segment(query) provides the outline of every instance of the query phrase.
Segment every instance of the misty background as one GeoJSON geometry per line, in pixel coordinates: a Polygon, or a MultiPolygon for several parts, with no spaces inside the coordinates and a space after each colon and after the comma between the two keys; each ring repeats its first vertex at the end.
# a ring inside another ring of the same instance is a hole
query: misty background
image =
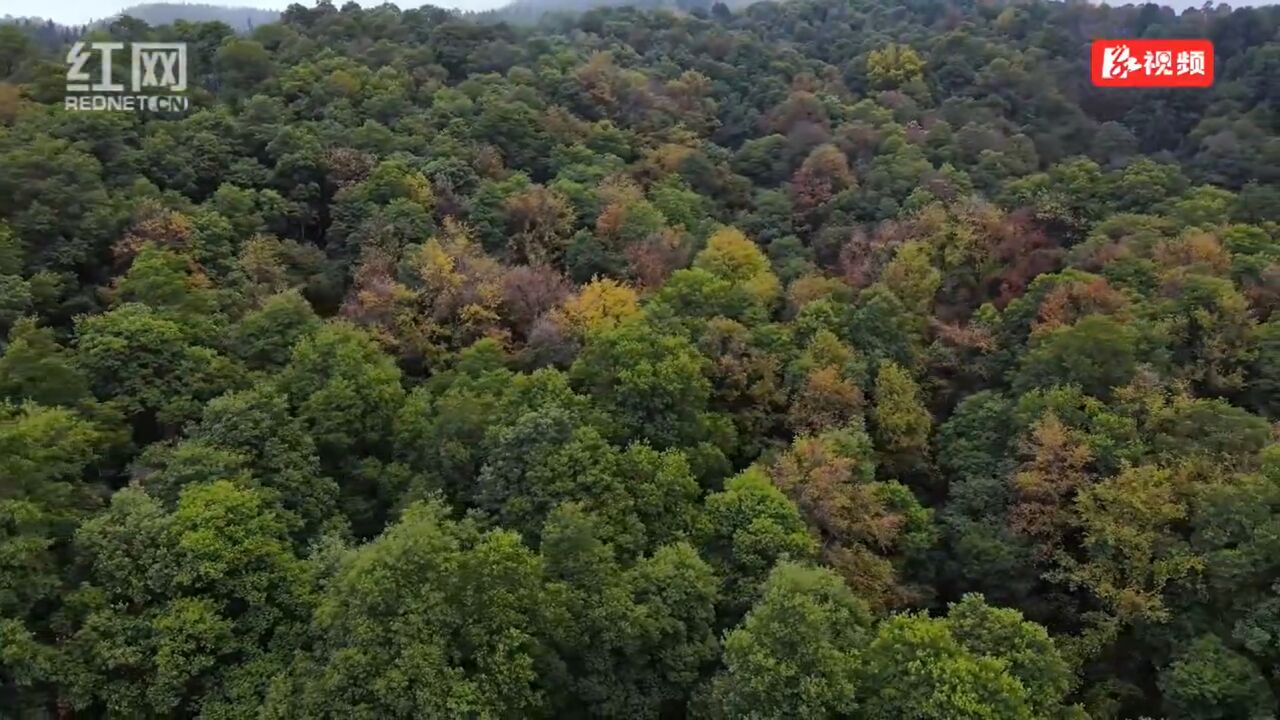
{"type": "MultiPolygon", "coordinates": [[[[123,10],[146,0],[35,0],[0,0],[0,16],[31,17],[49,20],[65,25],[79,25],[111,17],[123,10]]],[[[442,7],[476,11],[494,9],[508,4],[508,0],[438,0],[430,3],[419,0],[406,0],[395,4],[404,9],[430,4],[442,7]]],[[[214,0],[201,0],[201,4],[218,5],[228,7],[244,7],[282,12],[293,0],[236,0],[225,2],[214,0]]],[[[356,0],[361,6],[370,7],[384,4],[384,0],[356,0]]],[[[308,7],[314,5],[313,0],[296,0],[301,4],[308,7]]],[[[335,0],[335,6],[341,6],[346,0],[335,0]]]]}
{"type": "MultiPolygon", "coordinates": [[[[138,4],[139,0],[26,0],[0,0],[0,16],[40,18],[66,25],[79,25],[112,17],[128,7],[138,4]]],[[[492,10],[510,4],[511,0],[437,0],[428,3],[421,0],[405,0],[394,4],[405,10],[425,4],[470,11],[492,10]]],[[[213,0],[202,0],[201,4],[283,11],[292,0],[232,0],[226,3],[213,0]]],[[[1204,3],[1196,0],[1168,0],[1156,3],[1180,10],[1200,6],[1204,3]]],[[[1247,0],[1242,2],[1229,2],[1232,7],[1274,4],[1268,1],[1247,0]]],[[[371,7],[383,4],[384,0],[357,0],[361,6],[371,7]]],[[[1125,0],[1113,0],[1103,4],[1120,5],[1129,3],[1125,0]]],[[[296,0],[306,6],[314,5],[313,0],[296,0]]],[[[334,0],[334,4],[339,6],[346,0],[334,0]]],[[[1143,4],[1134,0],[1133,4],[1143,4]]],[[[612,2],[608,4],[627,4],[612,2]]]]}

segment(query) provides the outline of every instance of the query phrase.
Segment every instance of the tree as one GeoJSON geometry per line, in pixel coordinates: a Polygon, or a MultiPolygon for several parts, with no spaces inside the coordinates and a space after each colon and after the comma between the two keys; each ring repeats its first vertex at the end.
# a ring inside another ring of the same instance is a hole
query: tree
{"type": "Polygon", "coordinates": [[[58,654],[50,639],[56,613],[69,592],[70,566],[75,559],[69,544],[76,526],[100,507],[107,488],[98,480],[112,436],[66,408],[46,408],[29,402],[19,406],[0,402],[0,523],[0,633],[6,648],[0,667],[0,689],[16,707],[28,706],[34,711],[65,691],[57,681],[58,654]]]}
{"type": "Polygon", "coordinates": [[[898,297],[906,308],[920,316],[928,316],[933,308],[934,297],[942,283],[942,275],[931,263],[929,248],[921,242],[909,242],[899,246],[892,261],[885,267],[882,277],[888,290],[898,297]]]}
{"type": "Polygon", "coordinates": [[[68,695],[72,706],[130,713],[208,712],[237,714],[265,692],[270,676],[285,666],[297,622],[304,620],[310,608],[310,588],[302,562],[291,553],[283,525],[260,494],[224,480],[185,489],[174,512],[168,515],[140,489],[123,490],[115,496],[110,510],[82,526],[75,539],[89,565],[91,586],[82,591],[88,601],[69,641],[68,695]],[[107,645],[120,649],[116,654],[96,652],[107,645]]]}
{"type": "MultiPolygon", "coordinates": [[[[1217,462],[1237,462],[1241,459],[1255,457],[1270,441],[1267,421],[1221,399],[1195,399],[1175,394],[1165,406],[1153,412],[1149,426],[1151,450],[1170,459],[1199,457],[1217,462]]],[[[1244,461],[1243,465],[1250,466],[1252,461],[1244,461]]]]}
{"type": "Polygon", "coordinates": [[[286,397],[269,388],[256,388],[217,397],[206,406],[199,422],[188,430],[188,441],[227,450],[242,457],[254,480],[255,486],[264,490],[263,495],[279,502],[281,519],[299,524],[302,537],[309,537],[333,519],[337,509],[337,487],[332,480],[322,475],[317,450],[302,421],[291,416],[286,397]]]}
{"type": "Polygon", "coordinates": [[[566,199],[562,195],[538,185],[534,185],[520,193],[509,196],[505,202],[505,210],[508,230],[511,234],[508,249],[513,258],[530,263],[552,262],[559,259],[572,228],[573,216],[566,199]]]}
{"type": "Polygon", "coordinates": [[[33,53],[34,49],[30,40],[16,24],[6,24],[0,31],[0,77],[7,78],[14,76],[19,68],[33,53]]]}
{"type": "Polygon", "coordinates": [[[952,606],[946,619],[914,614],[897,615],[882,622],[859,659],[861,671],[856,679],[865,690],[860,715],[870,718],[982,718],[1083,717],[1081,713],[1062,707],[1063,697],[1070,688],[1071,678],[1067,665],[1042,627],[1023,621],[1017,612],[990,608],[978,596],[970,595],[952,606]]]}
{"type": "Polygon", "coordinates": [[[408,254],[398,266],[393,255],[370,254],[357,272],[354,285],[342,312],[349,319],[370,329],[382,343],[396,349],[404,359],[415,362],[439,362],[447,351],[465,347],[484,337],[500,337],[503,270],[498,262],[484,253],[464,225],[448,218],[440,235],[432,238],[408,254]]]}
{"type": "Polygon", "coordinates": [[[686,338],[662,333],[645,322],[636,320],[591,335],[569,373],[574,385],[593,397],[617,423],[617,437],[629,440],[646,440],[661,448],[694,444],[705,437],[703,416],[711,386],[704,375],[704,362],[686,338]]]}
{"type": "Polygon", "coordinates": [[[285,291],[265,299],[260,307],[242,317],[229,331],[228,345],[231,353],[252,369],[280,369],[287,363],[297,342],[320,326],[320,321],[310,304],[297,291],[285,291]]]}
{"type": "Polygon", "coordinates": [[[344,508],[358,533],[372,533],[381,527],[389,500],[379,496],[372,479],[360,471],[366,460],[385,460],[389,454],[394,419],[404,399],[400,370],[365,333],[345,322],[329,322],[304,338],[294,348],[289,363],[278,375],[278,387],[288,399],[290,409],[299,419],[314,442],[324,474],[340,478],[344,508]]]}
{"type": "Polygon", "coordinates": [[[801,438],[769,468],[774,484],[793,500],[822,541],[822,559],[838,572],[859,596],[873,607],[894,607],[913,599],[919,590],[908,587],[900,572],[909,561],[918,560],[934,541],[932,519],[907,488],[896,482],[876,482],[872,443],[859,422],[809,438],[801,438]]]}
{"type": "Polygon", "coordinates": [[[1091,315],[1070,326],[1052,329],[1035,338],[1021,362],[1021,367],[1013,379],[1015,390],[1022,392],[1037,387],[1074,384],[1095,397],[1107,398],[1113,388],[1126,384],[1136,371],[1138,332],[1133,328],[1102,315],[1091,315]]]}
{"type": "Polygon", "coordinates": [[[912,315],[899,298],[882,285],[875,285],[860,293],[854,310],[848,320],[847,339],[872,362],[891,361],[904,367],[912,367],[917,363],[923,343],[923,331],[919,316],[912,315]]]}
{"type": "Polygon", "coordinates": [[[1254,324],[1245,298],[1228,280],[1190,272],[1175,272],[1166,279],[1163,291],[1170,299],[1163,314],[1170,323],[1171,349],[1184,376],[1209,392],[1218,393],[1238,390],[1244,383],[1243,360],[1249,354],[1248,343],[1254,324]]]}
{"type": "Polygon", "coordinates": [[[22,277],[25,262],[23,249],[8,227],[0,221],[0,330],[9,329],[32,304],[31,282],[22,277]]]}
{"type": "Polygon", "coordinates": [[[816,557],[817,547],[797,509],[759,468],[751,468],[727,481],[724,491],[707,496],[699,534],[702,551],[723,578],[723,614],[735,622],[759,599],[765,581],[775,564],[782,560],[805,561],[816,557]]]}
{"type": "Polygon", "coordinates": [[[18,407],[4,402],[0,407],[0,443],[5,459],[0,465],[5,491],[0,498],[0,511],[7,520],[0,541],[7,570],[2,586],[0,610],[6,618],[21,621],[41,603],[49,601],[60,585],[58,556],[77,523],[100,505],[103,489],[91,473],[111,437],[92,423],[63,408],[46,408],[29,402],[18,407]]]}
{"type": "Polygon", "coordinates": [[[218,50],[215,63],[227,79],[229,87],[247,93],[273,73],[274,69],[271,57],[262,44],[256,41],[236,39],[226,43],[218,50]]]}
{"type": "Polygon", "coordinates": [[[799,224],[812,228],[821,224],[821,208],[836,195],[855,186],[856,182],[848,164],[848,160],[844,153],[833,144],[827,143],[814,148],[793,176],[791,182],[794,207],[799,219],[799,224]]]}
{"type": "Polygon", "coordinates": [[[201,272],[192,268],[193,262],[182,255],[145,244],[133,258],[128,271],[118,282],[114,292],[116,304],[136,303],[150,307],[160,315],[190,327],[203,338],[216,331],[217,302],[213,293],[208,287],[208,278],[201,272]]]}
{"type": "Polygon", "coordinates": [[[314,438],[323,458],[330,463],[336,463],[342,458],[374,452],[385,446],[392,419],[403,397],[399,371],[366,334],[348,324],[339,322],[325,324],[294,347],[289,363],[279,375],[279,385],[314,438]]]}
{"type": "Polygon", "coordinates": [[[0,152],[0,168],[5,168],[0,184],[0,212],[28,254],[27,263],[34,268],[62,271],[76,268],[101,252],[119,224],[102,181],[102,162],[88,153],[71,146],[69,141],[41,135],[34,142],[0,152]]]}
{"type": "Polygon", "coordinates": [[[1064,712],[1061,706],[1076,682],[1067,657],[1044,628],[1026,620],[1016,610],[989,606],[980,595],[969,594],[949,606],[947,620],[950,632],[964,648],[975,655],[993,657],[1005,662],[1008,673],[1017,679],[1026,691],[1031,711],[1037,717],[1060,715],[1069,718],[1075,713],[1064,712]]]}
{"type": "MultiPolygon", "coordinates": [[[[476,491],[475,481],[486,456],[485,438],[491,427],[511,418],[503,416],[512,405],[509,394],[516,383],[531,386],[552,378],[568,395],[567,382],[559,373],[534,376],[535,380],[510,373],[504,368],[483,368],[476,372],[464,373],[442,388],[418,387],[409,392],[393,423],[395,459],[420,476],[425,493],[416,499],[424,499],[431,491],[442,491],[446,498],[463,506],[474,503],[476,491]]],[[[409,487],[405,496],[412,498],[415,490],[409,487]]]]}
{"type": "Polygon", "coordinates": [[[1280,355],[1280,319],[1275,319],[1257,327],[1255,334],[1258,351],[1257,356],[1251,369],[1247,386],[1252,406],[1274,420],[1280,413],[1280,373],[1276,370],[1280,355]]]}
{"type": "Polygon", "coordinates": [[[788,425],[799,434],[817,433],[840,426],[858,417],[864,403],[862,391],[857,385],[844,378],[840,370],[830,365],[812,369],[804,378],[803,383],[797,390],[788,415],[788,425]]]}
{"type": "Polygon", "coordinates": [[[75,406],[89,398],[88,380],[74,364],[68,352],[57,343],[51,329],[38,327],[34,320],[29,318],[18,322],[10,332],[8,345],[0,359],[0,395],[12,401],[29,400],[45,406],[75,406]]]}
{"type": "Polygon", "coordinates": [[[545,408],[528,412],[490,435],[491,459],[483,467],[476,481],[478,506],[492,514],[499,525],[521,532],[524,537],[534,543],[545,521],[555,508],[570,501],[599,517],[601,540],[614,544],[626,558],[681,537],[692,528],[697,487],[685,458],[672,450],[664,455],[639,444],[621,453],[609,445],[595,428],[578,424],[570,411],[563,408],[545,408]]]}
{"type": "Polygon", "coordinates": [[[582,287],[579,292],[564,301],[562,310],[564,318],[569,327],[584,336],[591,332],[611,328],[640,312],[637,294],[632,288],[609,278],[594,278],[591,282],[582,287]]]}
{"type": "Polygon", "coordinates": [[[435,228],[430,213],[436,202],[434,191],[429,180],[402,158],[384,160],[371,170],[366,178],[341,189],[334,196],[332,235],[335,241],[343,243],[348,257],[354,257],[367,248],[376,248],[394,256],[409,244],[422,241],[435,228]]]}
{"type": "Polygon", "coordinates": [[[1235,717],[1256,717],[1272,711],[1276,701],[1261,672],[1248,659],[1226,646],[1216,635],[1205,635],[1186,645],[1171,664],[1160,673],[1160,688],[1166,693],[1165,708],[1171,718],[1205,719],[1235,717]]]}
{"type": "Polygon", "coordinates": [[[1014,433],[1013,429],[1012,404],[1008,399],[990,391],[981,391],[962,399],[951,416],[939,428],[937,457],[942,468],[963,479],[973,479],[1002,475],[1010,454],[1008,450],[1014,433]]]}
{"type": "Polygon", "coordinates": [[[743,322],[758,323],[767,318],[767,311],[742,287],[700,268],[690,268],[675,271],[657,294],[651,306],[650,314],[659,318],[673,316],[681,320],[682,325],[693,327],[700,326],[702,320],[719,316],[743,322]]]}
{"type": "Polygon", "coordinates": [[[1012,477],[1012,503],[1008,511],[1010,528],[1016,533],[1033,539],[1038,545],[1038,559],[1048,561],[1063,550],[1067,536],[1080,524],[1072,501],[1076,493],[1088,487],[1091,480],[1089,465],[1093,459],[1091,450],[1050,411],[1040,418],[1032,428],[1030,437],[1023,441],[1022,453],[1026,458],[1012,477]]]}
{"type": "Polygon", "coordinates": [[[872,86],[881,89],[890,89],[899,88],[914,80],[918,80],[923,76],[924,62],[912,47],[895,43],[891,43],[883,47],[872,51],[867,55],[867,78],[872,86]]]}
{"type": "Polygon", "coordinates": [[[568,296],[572,288],[566,279],[552,267],[544,265],[514,267],[505,274],[502,281],[502,302],[504,318],[512,325],[519,335],[527,338],[536,322],[568,296]]]}
{"type": "Polygon", "coordinates": [[[1176,532],[1177,524],[1187,517],[1188,509],[1177,484],[1185,481],[1173,472],[1149,466],[1126,468],[1117,476],[1095,484],[1078,493],[1076,503],[1084,537],[1083,548],[1086,559],[1083,563],[1067,562],[1064,573],[1069,580],[1090,590],[1116,618],[1124,622],[1167,620],[1171,616],[1162,596],[1165,587],[1199,572],[1205,563],[1176,532]]]}
{"type": "Polygon", "coordinates": [[[925,462],[933,419],[922,404],[919,387],[906,371],[895,363],[889,362],[881,365],[875,379],[874,402],[871,414],[875,437],[886,466],[901,472],[917,469],[925,462]]]}
{"type": "Polygon", "coordinates": [[[195,417],[203,403],[234,387],[244,379],[233,363],[209,347],[198,344],[200,332],[145,305],[128,303],[103,314],[83,317],[76,324],[76,364],[89,380],[90,387],[98,399],[108,402],[133,422],[135,435],[145,443],[159,436],[172,434],[185,421],[195,417]]]}
{"type": "Polygon", "coordinates": [[[555,679],[563,696],[554,701],[560,712],[623,715],[651,714],[665,707],[679,707],[716,653],[714,604],[717,587],[709,566],[686,544],[668,545],[626,570],[617,563],[609,545],[601,543],[590,516],[571,504],[555,511],[543,531],[542,553],[551,585],[563,590],[566,613],[561,624],[552,631],[557,654],[565,666],[564,677],[555,679]]]}
{"type": "Polygon", "coordinates": [[[544,712],[548,702],[539,682],[539,663],[547,648],[540,635],[554,609],[543,591],[541,562],[509,531],[480,532],[473,524],[448,521],[445,509],[437,505],[415,505],[379,539],[343,556],[316,609],[310,629],[314,650],[295,658],[287,672],[273,682],[263,710],[266,717],[283,718],[299,712],[318,717],[345,717],[368,714],[402,716],[464,714],[502,715],[544,712]]]}
{"type": "Polygon", "coordinates": [[[723,228],[715,233],[708,239],[706,247],[694,257],[694,266],[744,289],[751,298],[768,309],[780,292],[779,282],[771,269],[767,258],[761,250],[742,233],[733,228],[723,228]]]}
{"type": "Polygon", "coordinates": [[[769,718],[850,716],[859,706],[859,651],[865,643],[871,624],[871,614],[836,575],[824,570],[785,562],[772,570],[760,600],[739,627],[725,635],[723,669],[712,682],[709,703],[714,717],[756,716],[769,718]]]}

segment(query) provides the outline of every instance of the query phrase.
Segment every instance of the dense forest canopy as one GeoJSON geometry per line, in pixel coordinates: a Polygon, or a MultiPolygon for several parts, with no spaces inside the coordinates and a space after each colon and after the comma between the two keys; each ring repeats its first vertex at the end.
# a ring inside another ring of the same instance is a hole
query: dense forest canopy
{"type": "Polygon", "coordinates": [[[188,43],[192,108],[178,115],[64,111],[66,41],[32,26],[0,26],[0,575],[0,716],[274,718],[588,717],[1029,719],[1275,717],[1280,679],[1280,203],[1280,11],[954,0],[801,0],[733,9],[689,0],[672,9],[603,8],[526,27],[476,22],[436,8],[289,7],[280,20],[240,35],[225,24],[120,20],[86,38],[188,43]],[[1100,90],[1089,85],[1088,44],[1095,37],[1209,37],[1216,45],[1217,82],[1207,90],[1100,90]]]}

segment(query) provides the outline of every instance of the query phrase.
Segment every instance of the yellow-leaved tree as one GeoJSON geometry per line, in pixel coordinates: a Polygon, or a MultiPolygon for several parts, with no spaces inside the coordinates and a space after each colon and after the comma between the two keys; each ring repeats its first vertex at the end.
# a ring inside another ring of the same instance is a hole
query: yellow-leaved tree
{"type": "Polygon", "coordinates": [[[613,279],[596,277],[584,286],[578,293],[567,298],[562,305],[561,312],[567,325],[577,333],[583,334],[600,329],[610,328],[622,321],[639,313],[639,300],[636,291],[629,286],[613,279]]]}
{"type": "Polygon", "coordinates": [[[712,234],[705,248],[697,254],[694,260],[694,266],[741,287],[756,301],[768,308],[779,296],[781,287],[778,279],[772,270],[768,259],[758,246],[734,227],[724,227],[712,234]]]}
{"type": "Polygon", "coordinates": [[[910,46],[894,43],[890,43],[884,47],[870,52],[867,59],[867,76],[871,85],[878,89],[896,89],[912,81],[923,77],[924,61],[910,46]]]}

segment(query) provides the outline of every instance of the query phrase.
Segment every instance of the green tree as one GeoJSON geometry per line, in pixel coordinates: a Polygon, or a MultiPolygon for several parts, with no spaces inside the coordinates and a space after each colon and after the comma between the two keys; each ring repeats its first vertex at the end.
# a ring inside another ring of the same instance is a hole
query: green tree
{"type": "Polygon", "coordinates": [[[621,453],[609,445],[594,428],[577,423],[569,412],[561,407],[530,411],[491,435],[492,453],[476,479],[478,506],[492,513],[500,525],[519,531],[527,538],[534,541],[548,515],[560,504],[574,502],[600,518],[602,540],[613,543],[627,558],[681,537],[693,528],[697,487],[685,458],[678,451],[659,452],[638,444],[621,453]]]}
{"type": "Polygon", "coordinates": [[[340,466],[343,459],[378,452],[387,445],[392,421],[403,397],[399,370],[367,334],[346,323],[327,323],[300,341],[293,349],[290,361],[279,374],[279,385],[314,438],[324,461],[331,467],[340,466]]]}
{"type": "Polygon", "coordinates": [[[244,381],[243,373],[232,362],[209,347],[199,344],[200,332],[146,305],[128,303],[100,315],[84,316],[76,324],[76,366],[87,376],[91,389],[98,398],[116,407],[132,421],[136,437],[145,442],[174,433],[182,423],[195,417],[203,403],[244,381]]]}
{"type": "Polygon", "coordinates": [[[14,76],[21,65],[29,59],[34,53],[30,38],[15,24],[6,24],[0,31],[0,78],[8,78],[14,76]]]}
{"type": "Polygon", "coordinates": [[[70,666],[67,688],[72,706],[129,714],[204,712],[217,715],[242,713],[264,694],[271,675],[282,670],[310,608],[311,591],[304,565],[290,550],[284,525],[259,493],[222,481],[188,487],[170,515],[141,490],[131,489],[117,493],[108,512],[84,524],[75,538],[89,568],[89,584],[81,590],[83,614],[67,642],[70,666]],[[101,653],[106,646],[119,649],[114,653],[101,653]]]}
{"type": "Polygon", "coordinates": [[[205,337],[216,330],[217,299],[209,288],[209,279],[193,267],[193,261],[177,253],[147,245],[142,248],[134,258],[127,273],[119,280],[115,289],[116,304],[136,303],[148,306],[162,316],[189,327],[205,337]]]}
{"type": "Polygon", "coordinates": [[[593,397],[617,423],[617,435],[623,439],[649,441],[659,448],[690,445],[705,438],[704,415],[711,385],[704,375],[704,361],[685,337],[663,333],[645,322],[633,321],[591,335],[569,373],[574,385],[593,397]]]}
{"type": "Polygon", "coordinates": [[[859,707],[859,650],[865,645],[872,624],[869,611],[834,574],[824,570],[785,562],[772,570],[761,597],[740,626],[726,634],[722,670],[712,682],[708,704],[714,717],[736,717],[749,716],[767,718],[854,716],[859,707]]]}
{"type": "Polygon", "coordinates": [[[875,379],[874,400],[871,414],[876,441],[886,466],[900,472],[916,470],[927,461],[928,442],[932,426],[932,417],[922,403],[919,387],[907,372],[895,363],[889,362],[881,365],[875,379]]]}
{"type": "Polygon", "coordinates": [[[664,546],[626,571],[617,563],[609,545],[601,543],[590,516],[573,505],[563,505],[552,515],[543,531],[542,552],[550,585],[563,591],[565,615],[552,633],[558,656],[564,664],[564,677],[556,680],[565,696],[556,701],[559,712],[631,716],[649,715],[666,708],[681,707],[706,666],[716,658],[715,621],[716,580],[709,566],[686,544],[664,546]]]}
{"type": "Polygon", "coordinates": [[[734,623],[755,603],[770,572],[779,561],[789,560],[800,562],[817,558],[818,547],[798,510],[759,468],[753,467],[729,480],[723,491],[706,496],[703,521],[698,534],[703,553],[717,570],[722,580],[723,615],[734,623]]]}
{"type": "Polygon", "coordinates": [[[255,388],[218,397],[206,406],[198,423],[188,430],[189,441],[227,450],[242,456],[257,485],[280,503],[282,517],[301,524],[304,534],[313,533],[333,518],[337,509],[337,488],[332,480],[322,475],[316,449],[302,422],[290,415],[286,398],[269,388],[255,388]]]}
{"type": "Polygon", "coordinates": [[[93,475],[109,436],[89,421],[64,408],[49,408],[29,403],[18,406],[0,402],[0,449],[4,449],[0,472],[4,490],[0,495],[0,513],[6,520],[0,540],[5,571],[0,582],[0,612],[7,621],[22,621],[42,603],[53,602],[61,585],[60,558],[76,524],[100,506],[105,488],[93,475]]]}
{"type": "Polygon", "coordinates": [[[266,298],[260,308],[248,313],[230,328],[227,341],[230,353],[239,359],[252,369],[279,369],[286,365],[297,342],[320,326],[319,319],[309,303],[297,291],[287,291],[266,298]]]}
{"type": "Polygon", "coordinates": [[[38,327],[33,319],[27,318],[17,323],[10,332],[8,345],[0,359],[0,395],[17,402],[28,400],[47,406],[75,406],[89,398],[88,380],[76,366],[70,354],[58,344],[51,329],[38,327]]]}
{"type": "Polygon", "coordinates": [[[279,388],[288,399],[290,408],[314,441],[321,463],[321,472],[340,479],[344,509],[359,534],[372,534],[383,524],[389,501],[378,496],[376,479],[369,476],[375,466],[364,464],[370,460],[386,459],[390,453],[394,419],[404,400],[400,370],[366,333],[345,322],[329,322],[305,337],[295,345],[289,363],[281,371],[277,380],[279,388]]]}
{"type": "Polygon", "coordinates": [[[481,715],[504,716],[546,712],[549,702],[539,680],[539,666],[548,649],[541,633],[556,608],[544,591],[542,563],[510,531],[481,532],[470,523],[449,521],[445,509],[437,505],[416,505],[375,541],[344,555],[320,599],[309,631],[314,649],[296,658],[286,672],[273,681],[262,712],[267,718],[291,717],[300,712],[312,717],[481,715]]]}
{"type": "Polygon", "coordinates": [[[1276,700],[1261,672],[1250,660],[1225,645],[1216,635],[1205,635],[1183,647],[1172,663],[1160,673],[1159,682],[1165,697],[1164,707],[1170,718],[1206,720],[1221,718],[1243,718],[1262,717],[1274,711],[1276,700]]]}
{"type": "Polygon", "coordinates": [[[865,689],[860,716],[871,718],[986,718],[1083,717],[1079,712],[1063,707],[1062,700],[1072,681],[1070,671],[1043,628],[1022,620],[1018,612],[990,608],[977,596],[969,596],[953,606],[945,619],[913,614],[896,615],[882,622],[859,659],[861,671],[856,680],[865,689]]]}
{"type": "Polygon", "coordinates": [[[224,76],[227,90],[236,90],[248,94],[257,85],[268,78],[274,71],[274,64],[271,56],[260,42],[246,39],[234,39],[228,41],[218,50],[215,60],[216,66],[224,76]]]}
{"type": "Polygon", "coordinates": [[[1138,359],[1138,332],[1130,326],[1101,315],[1091,315],[1070,326],[1056,328],[1034,338],[1013,380],[1015,390],[1023,392],[1032,388],[1072,384],[1077,385],[1087,393],[1100,398],[1109,397],[1112,389],[1128,382],[1135,372],[1138,359]]]}
{"type": "Polygon", "coordinates": [[[1255,332],[1255,340],[1258,350],[1257,355],[1250,370],[1247,386],[1251,406],[1272,419],[1280,416],[1280,369],[1280,326],[1280,318],[1259,325],[1255,332]]]}

